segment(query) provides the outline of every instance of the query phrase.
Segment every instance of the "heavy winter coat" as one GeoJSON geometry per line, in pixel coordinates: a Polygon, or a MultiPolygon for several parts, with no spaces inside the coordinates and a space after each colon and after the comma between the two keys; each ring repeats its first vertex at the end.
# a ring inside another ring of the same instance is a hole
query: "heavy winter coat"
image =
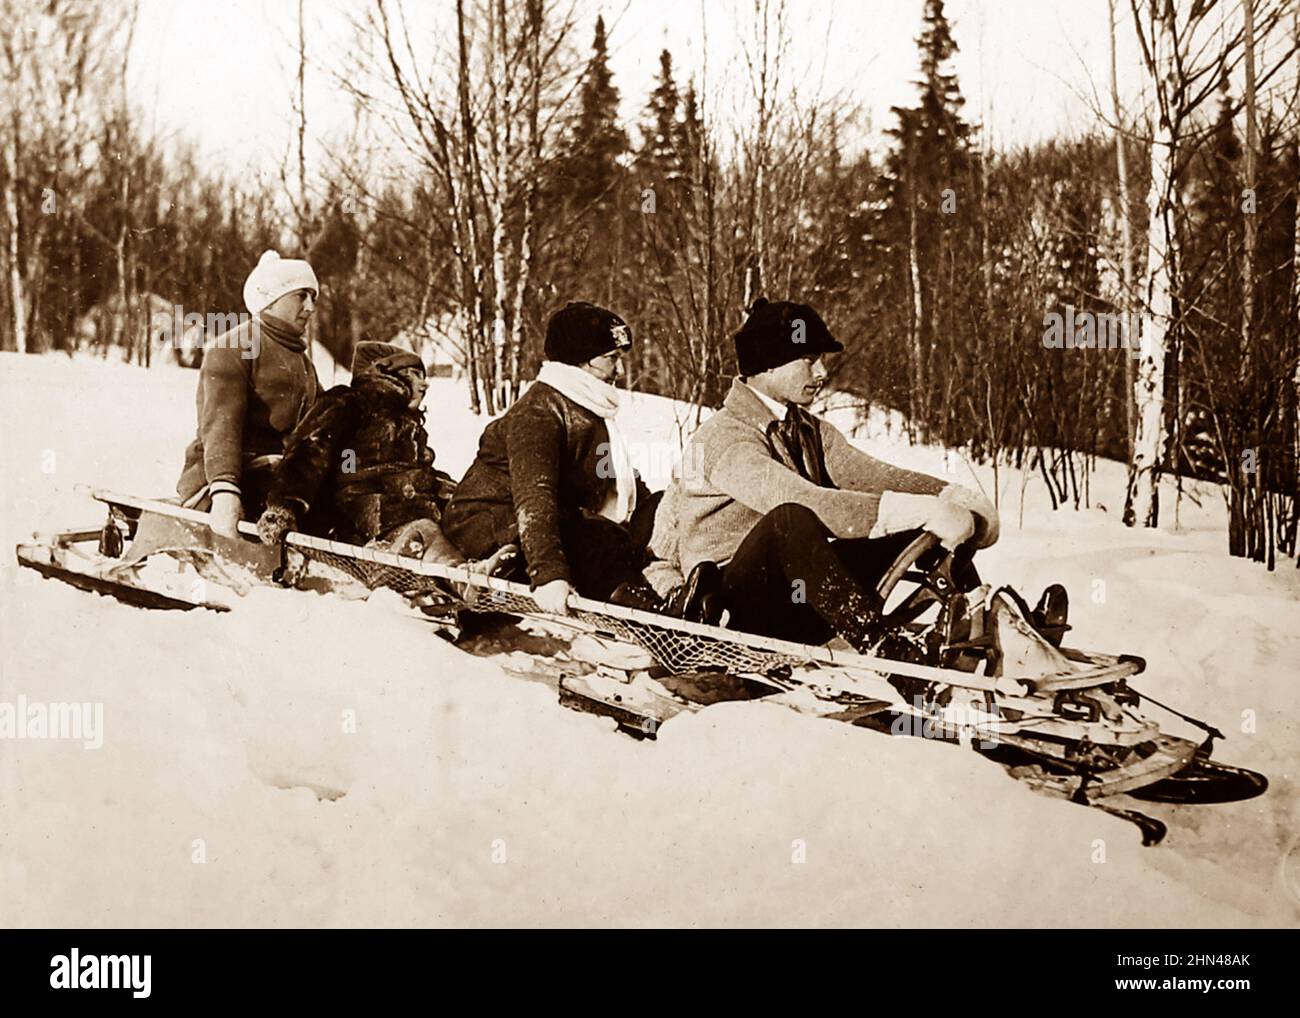
{"type": "Polygon", "coordinates": [[[402,388],[380,378],[362,376],[348,386],[335,386],[322,396],[288,438],[283,459],[277,467],[267,501],[269,508],[291,508],[305,531],[361,545],[416,519],[437,520],[454,485],[449,476],[433,468],[434,452],[428,448],[423,413],[408,406],[409,396],[402,388]]]}
{"type": "MultiPolygon", "coordinates": [[[[583,512],[598,514],[616,488],[609,462],[608,431],[603,419],[540,381],[531,386],[502,417],[485,427],[476,458],[460,484],[443,517],[443,530],[468,558],[483,558],[506,543],[519,543],[531,581],[535,588],[557,579],[574,582],[561,542],[562,519],[583,512]]],[[[638,500],[649,497],[638,479],[638,500]]]]}
{"type": "Polygon", "coordinates": [[[216,338],[204,354],[197,392],[197,435],[188,448],[177,491],[184,502],[205,490],[242,492],[245,467],[252,459],[282,452],[285,438],[302,419],[318,396],[321,388],[300,331],[267,316],[258,320],[257,342],[252,342],[253,319],[216,338]],[[258,356],[245,356],[255,350],[258,356]]]}
{"type": "Polygon", "coordinates": [[[876,522],[881,493],[888,490],[936,496],[947,486],[943,480],[888,464],[854,448],[837,428],[821,418],[810,418],[819,428],[825,472],[835,487],[820,486],[800,474],[785,448],[769,439],[768,430],[776,418],[750,387],[736,378],[720,410],[697,429],[683,454],[682,464],[658,509],[650,548],[658,558],[674,563],[686,576],[699,561],[729,562],[743,539],[762,517],[781,504],[792,503],[810,508],[836,538],[867,538],[876,522]]]}

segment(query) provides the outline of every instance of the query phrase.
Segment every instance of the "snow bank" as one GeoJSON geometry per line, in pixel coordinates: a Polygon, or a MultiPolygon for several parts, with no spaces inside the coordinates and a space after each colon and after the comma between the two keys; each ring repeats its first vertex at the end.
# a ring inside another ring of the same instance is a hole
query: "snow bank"
{"type": "MultiPolygon", "coordinates": [[[[1031,480],[1022,531],[1010,520],[983,571],[1029,590],[1060,579],[1072,592],[1078,644],[1146,654],[1151,694],[1210,718],[1229,735],[1221,756],[1268,772],[1274,787],[1261,800],[1219,807],[1149,807],[1172,825],[1165,846],[1141,850],[1134,827],[1100,813],[1035,795],[974,755],[955,748],[880,736],[761,703],[722,704],[665,725],[656,744],[615,735],[610,722],[558,708],[553,688],[514,677],[445,643],[381,592],[364,603],[277,590],[255,590],[232,615],[142,612],[0,564],[0,700],[103,703],[103,748],[68,741],[0,740],[0,920],[7,925],[847,925],[1070,926],[1295,924],[1300,912],[1281,875],[1296,825],[1295,578],[1225,558],[1212,501],[1184,512],[1182,532],[1133,533],[1104,511],[1052,514],[1031,480]]],[[[72,484],[85,481],[148,494],[170,491],[193,426],[193,372],[156,373],[90,361],[0,355],[1,538],[8,546],[33,529],[98,522],[100,513],[72,484]]],[[[468,414],[460,387],[437,381],[428,400],[431,436],[443,467],[459,475],[472,459],[483,421],[468,414]]],[[[636,398],[635,438],[671,445],[684,409],[665,400],[636,398]]],[[[896,460],[941,470],[941,450],[881,448],[896,460]]],[[[1123,473],[1105,465],[1094,487],[1119,500],[1123,473]]]]}

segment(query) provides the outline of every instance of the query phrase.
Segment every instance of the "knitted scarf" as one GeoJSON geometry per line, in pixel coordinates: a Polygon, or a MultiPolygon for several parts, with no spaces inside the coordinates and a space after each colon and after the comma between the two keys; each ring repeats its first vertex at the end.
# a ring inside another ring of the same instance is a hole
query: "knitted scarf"
{"type": "Polygon", "coordinates": [[[636,477],[626,443],[615,421],[620,402],[618,390],[613,386],[595,377],[580,367],[553,361],[544,361],[536,380],[550,386],[570,400],[604,419],[609,439],[607,456],[602,457],[602,465],[613,469],[616,490],[601,511],[601,515],[617,523],[624,523],[630,520],[636,503],[636,477]]]}
{"type": "Polygon", "coordinates": [[[262,331],[282,346],[294,352],[303,352],[306,348],[305,331],[294,324],[273,315],[263,312],[256,315],[256,322],[262,331]]]}

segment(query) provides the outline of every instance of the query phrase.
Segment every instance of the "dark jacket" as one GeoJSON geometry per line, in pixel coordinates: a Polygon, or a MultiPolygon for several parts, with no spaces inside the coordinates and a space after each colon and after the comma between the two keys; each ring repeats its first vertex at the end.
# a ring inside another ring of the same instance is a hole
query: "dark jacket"
{"type": "MultiPolygon", "coordinates": [[[[608,433],[604,420],[543,382],[533,384],[502,417],[488,424],[481,437],[477,456],[443,515],[443,530],[468,558],[484,558],[506,543],[519,543],[534,588],[560,578],[573,583],[560,538],[561,521],[578,513],[598,514],[616,488],[613,474],[606,469],[608,433]]],[[[649,495],[638,480],[638,503],[649,495]]]]}
{"type": "Polygon", "coordinates": [[[292,508],[306,532],[354,543],[364,543],[416,519],[437,519],[454,485],[449,476],[433,468],[434,452],[428,448],[423,413],[408,406],[408,396],[396,386],[381,379],[362,376],[348,386],[336,386],[325,393],[287,439],[284,457],[275,471],[267,506],[292,508]]]}
{"type": "MultiPolygon", "coordinates": [[[[187,450],[183,470],[177,486],[178,495],[185,501],[209,486],[239,493],[249,502],[252,491],[243,491],[245,468],[252,459],[282,452],[286,436],[303,418],[319,394],[320,386],[300,331],[265,316],[255,322],[259,331],[254,339],[252,319],[216,338],[205,352],[197,386],[197,435],[187,450]]],[[[253,497],[244,509],[255,516],[259,510],[253,497]]]]}

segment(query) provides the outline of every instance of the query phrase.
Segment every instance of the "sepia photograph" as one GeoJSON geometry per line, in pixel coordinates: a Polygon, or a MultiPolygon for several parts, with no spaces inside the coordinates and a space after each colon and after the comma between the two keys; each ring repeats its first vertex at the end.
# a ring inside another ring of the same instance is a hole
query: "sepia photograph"
{"type": "MultiPolygon", "coordinates": [[[[1300,918],[1300,0],[0,0],[0,927],[12,931],[705,930],[1294,932],[1300,918]]],[[[1149,954],[1102,939],[1104,989],[1250,990],[1251,956],[1193,938],[1179,955],[1154,933],[1149,954]]],[[[41,988],[149,997],[159,958],[65,936],[21,974],[41,988]]]]}

